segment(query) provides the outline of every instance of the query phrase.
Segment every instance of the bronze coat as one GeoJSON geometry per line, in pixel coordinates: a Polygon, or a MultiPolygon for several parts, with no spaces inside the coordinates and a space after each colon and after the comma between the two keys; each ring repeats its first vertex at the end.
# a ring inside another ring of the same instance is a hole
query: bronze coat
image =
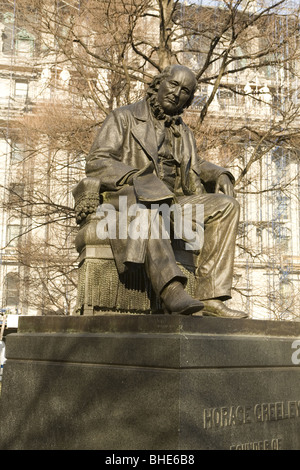
{"type": "MultiPolygon", "coordinates": [[[[173,137],[173,157],[179,163],[174,194],[171,192],[159,177],[157,141],[153,121],[150,116],[149,106],[146,99],[136,103],[116,109],[109,114],[98,132],[87,159],[86,172],[88,176],[99,177],[101,181],[101,192],[105,197],[105,201],[111,203],[118,209],[118,196],[127,195],[129,205],[137,201],[144,203],[148,202],[167,201],[171,202],[174,196],[202,194],[206,192],[205,185],[214,185],[220,174],[225,173],[230,175],[227,170],[204,160],[198,158],[194,137],[190,129],[181,121],[178,127],[180,137],[173,137]],[[134,175],[133,187],[121,182],[130,174],[134,175]]],[[[131,240],[112,240],[111,243],[119,273],[124,270],[126,262],[144,263],[145,257],[147,240],[131,240]]]]}

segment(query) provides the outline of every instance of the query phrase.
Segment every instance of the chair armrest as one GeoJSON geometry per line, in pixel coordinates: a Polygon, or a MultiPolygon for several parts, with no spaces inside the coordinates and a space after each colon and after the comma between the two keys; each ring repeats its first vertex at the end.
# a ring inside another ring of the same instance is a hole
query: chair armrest
{"type": "Polygon", "coordinates": [[[75,201],[75,212],[76,220],[77,224],[82,224],[85,220],[87,216],[96,212],[100,202],[99,196],[101,183],[99,178],[87,177],[82,179],[72,191],[73,196],[75,201]]]}

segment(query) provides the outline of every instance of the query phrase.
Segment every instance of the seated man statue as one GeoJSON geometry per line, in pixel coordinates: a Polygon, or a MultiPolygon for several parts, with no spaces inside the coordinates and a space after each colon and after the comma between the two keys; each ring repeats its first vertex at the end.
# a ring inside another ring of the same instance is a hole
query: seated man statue
{"type": "Polygon", "coordinates": [[[197,289],[193,297],[186,292],[185,287],[187,279],[176,263],[171,241],[165,237],[119,237],[119,229],[110,242],[119,275],[135,263],[143,264],[148,277],[156,294],[160,299],[166,313],[188,315],[205,315],[241,318],[248,317],[246,313],[228,308],[223,302],[231,298],[234,252],[239,216],[239,206],[234,196],[233,183],[234,179],[230,172],[198,157],[194,138],[191,131],[180,116],[192,102],[197,84],[195,76],[189,68],[179,65],[171,65],[154,78],[148,89],[146,98],[139,102],[122,107],[111,112],[98,132],[87,159],[86,172],[88,176],[101,178],[100,202],[112,205],[116,211],[120,211],[120,196],[126,196],[128,205],[141,203],[150,210],[152,204],[201,204],[204,208],[204,243],[198,255],[195,273],[197,289]],[[204,187],[209,185],[214,188],[214,193],[208,193],[204,187]]]}

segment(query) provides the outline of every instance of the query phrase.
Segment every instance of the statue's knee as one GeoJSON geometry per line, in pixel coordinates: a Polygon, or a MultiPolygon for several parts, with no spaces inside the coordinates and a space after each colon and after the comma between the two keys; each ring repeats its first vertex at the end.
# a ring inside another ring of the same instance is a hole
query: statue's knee
{"type": "Polygon", "coordinates": [[[222,195],[222,199],[227,208],[228,207],[229,207],[231,212],[239,214],[240,210],[240,205],[238,201],[234,197],[227,195],[222,195]]]}

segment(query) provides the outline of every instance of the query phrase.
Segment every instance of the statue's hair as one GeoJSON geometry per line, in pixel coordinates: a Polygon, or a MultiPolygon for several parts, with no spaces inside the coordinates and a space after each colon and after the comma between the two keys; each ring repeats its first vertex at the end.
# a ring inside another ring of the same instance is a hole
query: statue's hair
{"type": "MultiPolygon", "coordinates": [[[[150,83],[148,88],[147,91],[147,98],[149,98],[155,94],[156,94],[159,88],[160,83],[165,79],[171,76],[171,72],[174,67],[176,67],[176,65],[170,65],[165,68],[162,72],[156,75],[150,83]]],[[[186,103],[182,110],[189,107],[192,104],[196,90],[197,86],[196,76],[195,78],[195,85],[194,89],[193,89],[190,97],[186,103]]]]}

